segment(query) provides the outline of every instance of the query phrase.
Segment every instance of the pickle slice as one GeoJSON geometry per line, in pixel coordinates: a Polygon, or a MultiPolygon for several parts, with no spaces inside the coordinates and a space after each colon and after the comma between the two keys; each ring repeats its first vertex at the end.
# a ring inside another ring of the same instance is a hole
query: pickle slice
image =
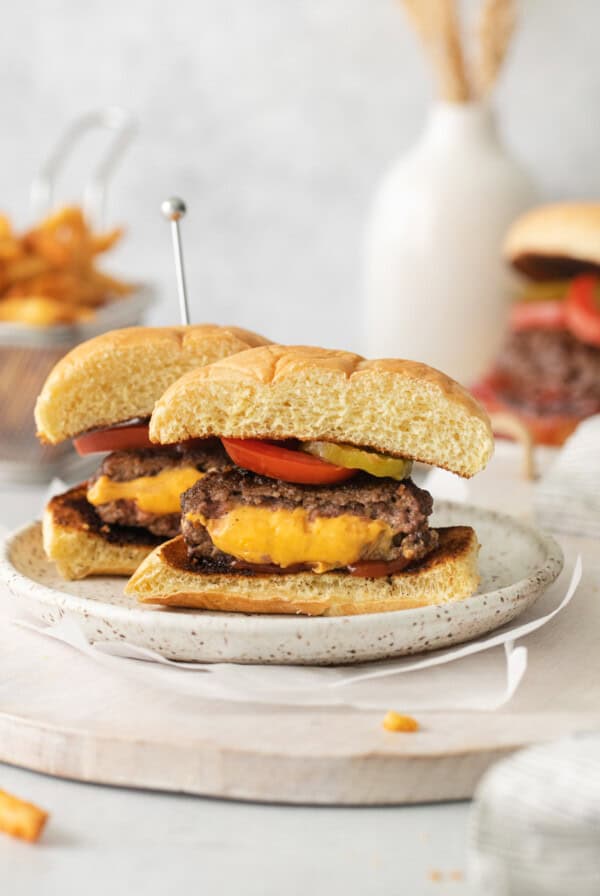
{"type": "Polygon", "coordinates": [[[571,282],[570,280],[550,280],[548,281],[535,281],[527,283],[523,288],[519,298],[520,301],[531,302],[539,301],[558,300],[564,299],[571,282]]]}
{"type": "Polygon", "coordinates": [[[302,450],[336,465],[352,469],[362,470],[376,477],[400,480],[406,479],[410,475],[412,468],[412,461],[380,454],[370,450],[362,449],[350,445],[319,441],[302,442],[302,450]]]}

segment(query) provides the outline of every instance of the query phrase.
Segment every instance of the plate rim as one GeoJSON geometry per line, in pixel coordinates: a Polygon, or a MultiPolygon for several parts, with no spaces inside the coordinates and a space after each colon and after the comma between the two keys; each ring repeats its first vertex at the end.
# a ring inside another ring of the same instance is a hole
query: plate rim
{"type": "Polygon", "coordinates": [[[258,624],[272,634],[286,625],[297,624],[299,620],[308,621],[316,629],[337,623],[346,626],[360,626],[365,617],[378,618],[383,623],[397,619],[410,622],[412,618],[423,620],[438,613],[440,608],[460,604],[468,609],[478,602],[517,590],[521,597],[528,597],[534,590],[542,594],[558,577],[564,568],[564,554],[560,545],[553,536],[513,516],[488,508],[465,503],[441,500],[436,502],[434,512],[446,509],[481,516],[519,530],[538,543],[545,553],[543,564],[527,576],[507,585],[463,599],[421,607],[342,616],[304,616],[297,614],[250,614],[140,606],[127,607],[73,594],[38,582],[24,574],[11,561],[11,550],[15,543],[32,529],[42,527],[39,520],[30,521],[5,535],[0,543],[0,579],[12,593],[23,594],[49,606],[80,614],[88,610],[88,615],[109,617],[135,624],[160,625],[159,619],[166,620],[179,631],[187,631],[186,621],[191,619],[216,633],[226,628],[232,634],[243,634],[243,630],[258,624]]]}

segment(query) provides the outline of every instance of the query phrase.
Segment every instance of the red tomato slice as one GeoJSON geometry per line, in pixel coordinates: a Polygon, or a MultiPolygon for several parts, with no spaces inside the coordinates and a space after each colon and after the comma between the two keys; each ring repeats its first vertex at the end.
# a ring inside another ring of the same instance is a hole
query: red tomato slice
{"type": "Polygon", "coordinates": [[[569,329],[578,339],[589,344],[600,347],[600,279],[593,275],[584,275],[574,279],[569,288],[566,300],[566,322],[569,329]]]}
{"type": "Polygon", "coordinates": [[[355,475],[357,471],[332,464],[317,457],[256,439],[241,439],[223,438],[222,442],[227,453],[238,466],[268,477],[294,483],[315,485],[336,483],[341,482],[355,475]]]}
{"type": "Polygon", "coordinates": [[[552,446],[561,446],[581,421],[581,418],[573,415],[549,414],[525,412],[506,401],[498,391],[493,376],[483,380],[470,390],[479,399],[489,413],[500,412],[507,412],[513,414],[519,418],[529,430],[533,439],[536,444],[552,446]]]}
{"type": "Polygon", "coordinates": [[[566,302],[562,300],[548,300],[543,301],[520,302],[511,307],[509,318],[510,326],[513,331],[518,331],[535,328],[550,329],[564,329],[566,325],[566,302]]]}
{"type": "Polygon", "coordinates": [[[396,574],[404,570],[411,562],[403,558],[398,560],[389,562],[381,561],[362,561],[352,564],[347,567],[349,574],[356,577],[375,578],[382,578],[396,574]]]}
{"type": "Polygon", "coordinates": [[[156,446],[149,440],[148,429],[148,424],[135,424],[133,425],[121,426],[88,432],[74,439],[74,445],[78,454],[82,456],[99,452],[110,452],[118,450],[147,448],[156,446]]]}
{"type": "Polygon", "coordinates": [[[520,414],[521,418],[531,433],[533,439],[536,444],[558,447],[563,445],[566,440],[576,429],[581,419],[573,416],[559,415],[536,416],[528,414],[520,414]]]}

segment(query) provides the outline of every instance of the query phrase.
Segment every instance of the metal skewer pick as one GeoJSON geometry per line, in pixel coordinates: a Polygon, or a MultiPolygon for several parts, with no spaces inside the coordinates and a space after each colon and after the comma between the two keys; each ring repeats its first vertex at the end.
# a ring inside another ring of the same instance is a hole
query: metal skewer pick
{"type": "Polygon", "coordinates": [[[161,210],[165,218],[171,222],[171,228],[175,261],[177,283],[181,321],[184,325],[189,325],[190,319],[181,240],[179,221],[186,213],[186,206],[182,199],[177,197],[172,197],[162,201],[161,210]]]}

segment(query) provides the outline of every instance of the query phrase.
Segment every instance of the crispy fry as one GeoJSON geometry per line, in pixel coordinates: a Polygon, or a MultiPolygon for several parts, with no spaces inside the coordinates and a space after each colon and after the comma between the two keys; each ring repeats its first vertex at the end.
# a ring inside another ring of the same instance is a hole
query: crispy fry
{"type": "Polygon", "coordinates": [[[394,732],[414,732],[419,730],[419,724],[413,717],[390,710],[386,714],[382,722],[384,729],[394,732]]]}
{"type": "Polygon", "coordinates": [[[0,789],[0,830],[13,836],[32,842],[37,841],[43,830],[48,818],[48,813],[33,804],[21,800],[0,789]]]}
{"type": "Polygon", "coordinates": [[[5,266],[4,273],[8,282],[13,283],[36,276],[48,270],[48,265],[42,258],[31,255],[26,255],[16,259],[5,266]]]}
{"type": "Polygon", "coordinates": [[[57,211],[20,236],[14,234],[8,218],[0,215],[0,320],[20,322],[40,326],[89,320],[96,309],[133,291],[133,286],[98,270],[94,260],[98,254],[108,251],[120,239],[123,231],[119,228],[102,233],[92,233],[80,208],[66,207],[57,211]]]}
{"type": "Polygon", "coordinates": [[[80,308],[50,297],[33,295],[22,298],[8,298],[0,300],[0,321],[24,323],[33,326],[44,326],[82,322],[93,318],[93,312],[88,308],[80,308]]]}
{"type": "Polygon", "coordinates": [[[116,228],[105,233],[92,236],[91,240],[92,250],[93,254],[98,254],[106,251],[114,246],[121,238],[123,234],[122,228],[116,228]]]}
{"type": "MultiPolygon", "coordinates": [[[[11,236],[4,236],[0,235],[0,260],[6,259],[9,260],[13,260],[23,252],[18,242],[11,236]]],[[[0,229],[1,227],[1,220],[0,222],[0,229]]]]}
{"type": "Polygon", "coordinates": [[[7,216],[0,214],[0,239],[6,239],[11,237],[11,225],[9,220],[7,216]]]}
{"type": "Polygon", "coordinates": [[[93,282],[102,287],[105,292],[113,293],[121,296],[129,294],[133,290],[133,286],[94,269],[91,273],[91,278],[93,282]]]}

